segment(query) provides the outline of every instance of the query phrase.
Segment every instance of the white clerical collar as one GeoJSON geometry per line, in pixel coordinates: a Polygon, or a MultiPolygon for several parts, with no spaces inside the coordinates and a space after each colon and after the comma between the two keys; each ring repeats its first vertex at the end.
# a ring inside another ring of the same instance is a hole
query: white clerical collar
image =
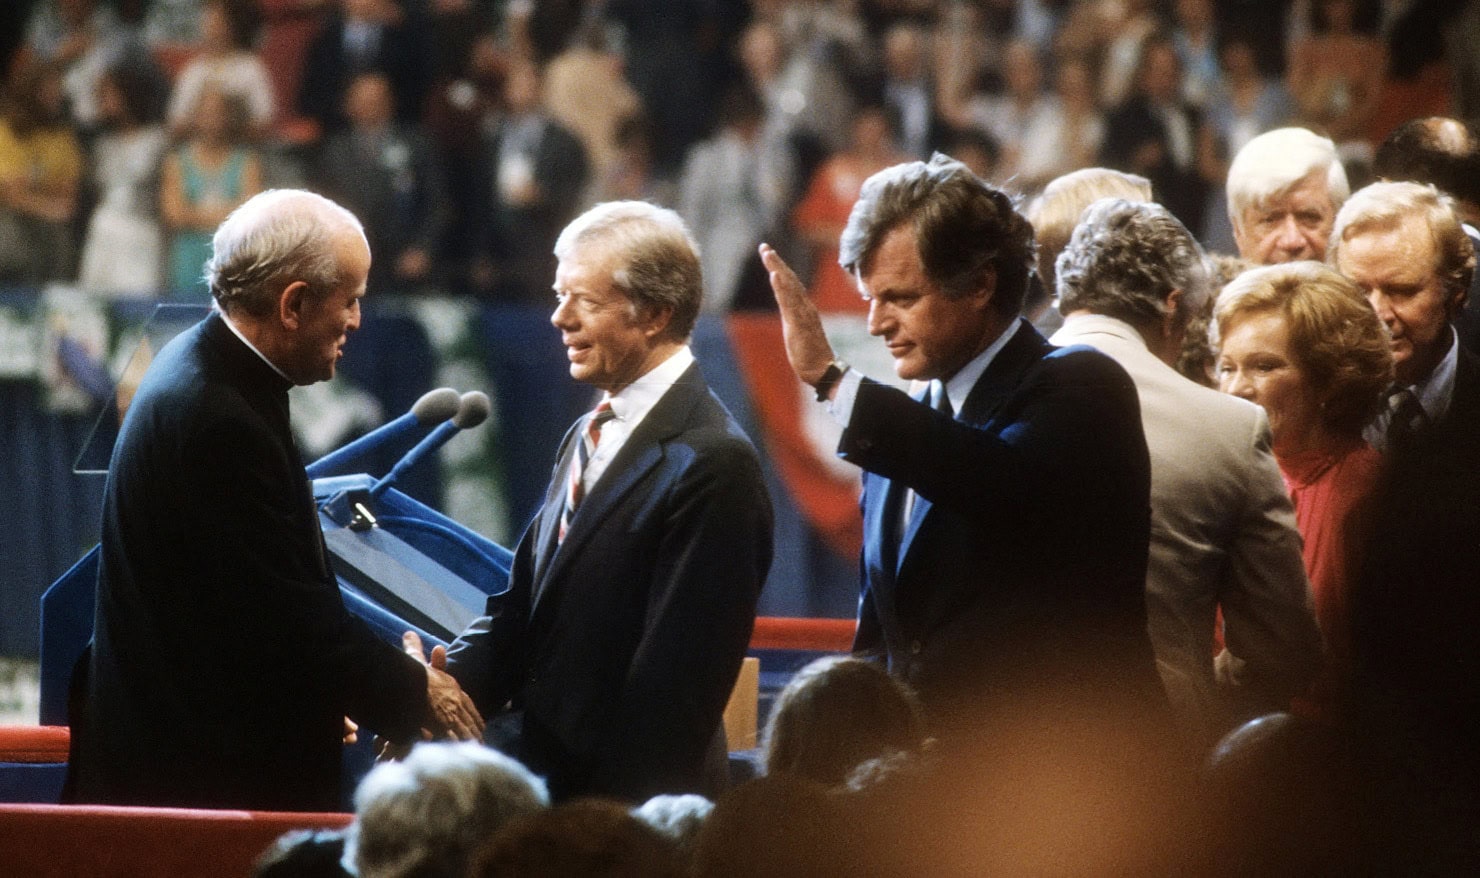
{"type": "Polygon", "coordinates": [[[948,380],[944,382],[945,391],[954,411],[959,413],[971,391],[995,357],[1007,344],[1020,328],[1020,322],[1014,319],[1004,331],[982,352],[970,361],[948,380]]]}
{"type": "Polygon", "coordinates": [[[295,384],[284,372],[257,349],[231,320],[223,310],[216,308],[217,312],[225,324],[233,334],[277,374],[290,384],[295,384]]]}
{"type": "Polygon", "coordinates": [[[1457,370],[1459,345],[1456,332],[1451,325],[1448,351],[1426,379],[1413,385],[1414,390],[1428,420],[1434,422],[1442,420],[1447,413],[1453,394],[1457,370]]]}
{"type": "Polygon", "coordinates": [[[610,402],[613,413],[617,420],[624,423],[630,427],[641,421],[663,395],[684,373],[696,361],[689,346],[684,345],[666,360],[615,394],[608,394],[605,398],[610,402]]]}

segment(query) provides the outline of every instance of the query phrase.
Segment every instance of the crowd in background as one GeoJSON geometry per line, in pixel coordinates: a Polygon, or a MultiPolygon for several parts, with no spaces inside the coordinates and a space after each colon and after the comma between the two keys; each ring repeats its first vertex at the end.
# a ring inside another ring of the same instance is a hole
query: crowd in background
{"type": "Polygon", "coordinates": [[[614,198],[647,198],[678,208],[701,242],[711,312],[768,305],[754,244],[769,239],[804,267],[824,308],[858,310],[856,297],[834,264],[836,237],[862,180],[879,167],[945,150],[996,184],[1029,197],[1066,171],[1097,165],[1139,174],[1210,251],[1233,251],[1222,184],[1232,155],[1260,132],[1294,123],[1334,138],[1356,189],[1366,180],[1374,145],[1405,117],[1466,114],[1480,106],[1470,52],[1455,51],[1480,24],[1474,5],[1440,0],[1242,2],[1238,0],[800,0],[796,2],[525,2],[502,0],[36,0],[9,14],[25,20],[9,55],[0,127],[0,283],[30,285],[61,281],[110,295],[204,298],[199,275],[208,233],[231,207],[267,185],[307,185],[349,205],[365,222],[376,258],[373,290],[477,295],[498,302],[543,302],[552,274],[552,237],[582,206],[614,198]]]}
{"type": "MultiPolygon", "coordinates": [[[[302,183],[340,201],[362,218],[374,253],[373,290],[474,296],[503,304],[547,303],[556,233],[587,204],[636,197],[676,207],[700,241],[709,311],[768,307],[770,294],[754,245],[770,240],[804,268],[819,308],[856,314],[866,307],[837,263],[838,237],[864,179],[881,168],[943,150],[1025,201],[1079,168],[1115,168],[1150,191],[1099,193],[1159,202],[1211,254],[1244,251],[1224,187],[1236,155],[1260,134],[1294,125],[1330,138],[1345,172],[1330,209],[1374,178],[1375,147],[1406,118],[1480,113],[1478,4],[1437,1],[1072,0],[705,2],[480,2],[476,0],[38,0],[9,63],[0,127],[0,284],[73,283],[101,294],[207,300],[199,277],[212,230],[232,207],[266,186],[302,183]]],[[[870,664],[837,659],[799,675],[771,714],[766,777],[732,790],[718,802],[550,803],[542,782],[508,759],[484,750],[424,748],[366,779],[345,860],[364,874],[989,874],[994,871],[1159,874],[1336,874],[1404,867],[1432,839],[1448,844],[1421,862],[1443,866],[1472,861],[1475,834],[1448,825],[1403,839],[1425,816],[1473,815],[1469,774],[1450,777],[1444,807],[1393,821],[1442,770],[1474,768],[1472,757],[1432,762],[1405,748],[1371,763],[1359,719],[1297,710],[1248,723],[1191,759],[1179,743],[1128,737],[1093,716],[1064,728],[1023,721],[968,742],[931,742],[912,697],[870,664]]],[[[1191,377],[1233,393],[1256,324],[1319,375],[1320,340],[1342,331],[1342,385],[1362,400],[1299,430],[1266,398],[1283,486],[1292,491],[1327,657],[1421,693],[1384,706],[1384,740],[1456,742],[1442,708],[1466,668],[1427,646],[1460,642],[1470,600],[1428,592],[1437,601],[1384,630],[1402,635],[1355,651],[1346,607],[1321,606],[1323,577],[1344,583],[1400,563],[1385,549],[1367,571],[1337,570],[1301,512],[1308,458],[1281,436],[1330,439],[1375,491],[1377,451],[1359,435],[1395,374],[1383,333],[1354,285],[1331,268],[1246,273],[1201,309],[1225,345],[1214,375],[1205,332],[1188,332],[1191,377]],[[1302,294],[1325,303],[1300,316],[1302,294]]],[[[1450,471],[1417,470],[1373,545],[1441,547],[1424,503],[1450,471]]],[[[1070,238],[1083,203],[1050,245],[1045,214],[1034,214],[1040,246],[1077,253],[1056,266],[1087,273],[1094,242],[1070,238]]],[[[310,838],[280,854],[337,861],[341,839],[310,838]]],[[[1036,308],[1044,309],[1054,290],[1049,259],[1036,308]]],[[[1218,288],[1251,264],[1226,262],[1218,288]]]]}

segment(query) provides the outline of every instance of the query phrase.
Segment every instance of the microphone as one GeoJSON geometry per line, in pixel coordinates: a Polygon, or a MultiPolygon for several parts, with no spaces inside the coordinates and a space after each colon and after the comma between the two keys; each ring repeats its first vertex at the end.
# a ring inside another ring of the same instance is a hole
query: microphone
{"type": "Polygon", "coordinates": [[[416,401],[408,412],[317,460],[305,468],[310,479],[327,475],[346,464],[379,448],[414,434],[420,428],[442,423],[458,414],[461,407],[461,399],[454,388],[444,387],[427,392],[416,401]]]}
{"type": "Polygon", "coordinates": [[[487,418],[491,410],[491,404],[487,395],[480,391],[470,391],[463,394],[457,411],[448,422],[439,424],[424,438],[401,458],[385,476],[373,484],[368,492],[371,499],[379,496],[407,470],[444,445],[459,431],[476,427],[487,418]]]}

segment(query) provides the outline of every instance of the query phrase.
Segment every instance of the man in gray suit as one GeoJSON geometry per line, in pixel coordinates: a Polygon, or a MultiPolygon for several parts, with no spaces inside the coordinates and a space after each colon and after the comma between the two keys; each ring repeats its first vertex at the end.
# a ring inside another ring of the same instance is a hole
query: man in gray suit
{"type": "Polygon", "coordinates": [[[1186,228],[1160,205],[1107,198],[1089,207],[1057,263],[1058,291],[1066,323],[1050,340],[1056,345],[1089,344],[1117,360],[1136,384],[1151,461],[1152,532],[1147,581],[1148,623],[1162,679],[1184,729],[1206,743],[1243,717],[1283,708],[1310,683],[1319,665],[1321,650],[1293,510],[1274,459],[1267,417],[1257,406],[1201,386],[1173,369],[1190,316],[1202,309],[1211,287],[1200,249],[1186,228]],[[1214,660],[1215,612],[1223,609],[1226,649],[1214,660]]]}

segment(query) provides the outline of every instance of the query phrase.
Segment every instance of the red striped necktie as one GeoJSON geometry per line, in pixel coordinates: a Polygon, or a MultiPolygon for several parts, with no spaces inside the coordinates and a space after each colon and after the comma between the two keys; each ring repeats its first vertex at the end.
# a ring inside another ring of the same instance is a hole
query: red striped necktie
{"type": "Polygon", "coordinates": [[[597,447],[603,426],[615,416],[609,400],[603,400],[589,417],[581,436],[568,476],[564,503],[559,524],[557,540],[562,543],[569,530],[572,519],[584,495],[583,479],[584,471],[597,447]]]}

